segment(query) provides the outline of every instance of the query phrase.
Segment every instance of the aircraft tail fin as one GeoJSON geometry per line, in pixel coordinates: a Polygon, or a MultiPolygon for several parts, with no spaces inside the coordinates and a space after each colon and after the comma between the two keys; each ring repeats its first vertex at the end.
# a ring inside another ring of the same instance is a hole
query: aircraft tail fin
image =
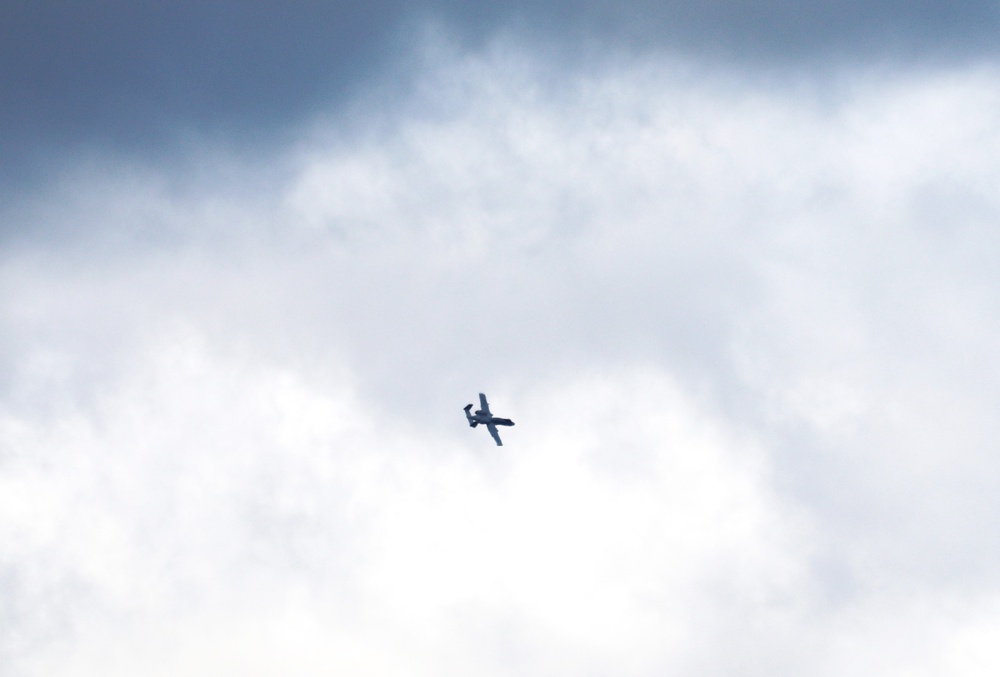
{"type": "Polygon", "coordinates": [[[478,422],[474,420],[470,412],[470,411],[474,404],[468,404],[464,409],[465,414],[469,423],[471,427],[475,428],[478,424],[478,422]]]}

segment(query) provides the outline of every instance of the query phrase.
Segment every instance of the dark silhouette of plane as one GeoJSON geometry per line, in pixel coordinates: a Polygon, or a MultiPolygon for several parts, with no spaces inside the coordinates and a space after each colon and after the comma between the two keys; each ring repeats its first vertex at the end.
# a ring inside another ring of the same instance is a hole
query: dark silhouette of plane
{"type": "Polygon", "coordinates": [[[464,409],[469,425],[474,428],[480,424],[485,424],[488,430],[498,446],[502,446],[502,442],[500,438],[496,427],[497,425],[510,426],[515,426],[514,422],[509,419],[496,417],[491,414],[485,394],[479,394],[481,408],[476,410],[473,415],[470,411],[474,405],[472,404],[467,405],[464,409]]]}

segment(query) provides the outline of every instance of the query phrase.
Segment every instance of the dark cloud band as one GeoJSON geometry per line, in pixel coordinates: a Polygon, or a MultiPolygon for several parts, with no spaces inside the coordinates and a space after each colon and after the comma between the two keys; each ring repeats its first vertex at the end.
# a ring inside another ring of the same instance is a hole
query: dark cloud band
{"type": "Polygon", "coordinates": [[[513,2],[500,8],[487,3],[442,0],[354,2],[178,2],[161,5],[115,2],[4,3],[0,13],[0,86],[4,99],[0,112],[4,179],[26,173],[25,161],[44,151],[59,154],[67,145],[87,143],[147,150],[184,129],[261,138],[320,106],[350,95],[352,88],[379,70],[399,65],[399,55],[412,47],[412,37],[428,19],[445,23],[459,41],[476,42],[499,31],[512,31],[528,41],[564,49],[667,50],[733,65],[812,64],[839,57],[886,59],[945,58],[996,52],[993,40],[1000,18],[995,2],[881,2],[811,3],[714,1],[710,2],[513,2]]]}

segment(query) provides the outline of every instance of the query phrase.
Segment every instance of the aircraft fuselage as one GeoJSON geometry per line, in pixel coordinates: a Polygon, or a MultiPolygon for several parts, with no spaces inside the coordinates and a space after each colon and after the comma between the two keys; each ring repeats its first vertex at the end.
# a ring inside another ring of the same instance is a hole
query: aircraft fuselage
{"type": "Polygon", "coordinates": [[[480,411],[476,411],[474,415],[471,416],[470,421],[479,424],[487,424],[491,423],[495,425],[510,426],[514,426],[515,424],[512,420],[505,418],[495,417],[489,414],[484,414],[480,411]]]}

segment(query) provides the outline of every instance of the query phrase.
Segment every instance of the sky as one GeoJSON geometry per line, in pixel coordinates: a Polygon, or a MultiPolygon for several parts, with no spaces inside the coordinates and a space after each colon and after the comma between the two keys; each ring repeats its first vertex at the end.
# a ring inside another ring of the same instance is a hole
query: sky
{"type": "Polygon", "coordinates": [[[1000,327],[1000,57],[994,43],[1000,15],[994,3],[558,2],[186,3],[157,8],[122,2],[42,4],[16,1],[0,4],[0,646],[0,672],[11,677],[405,675],[776,675],[994,675],[1000,667],[1000,509],[996,506],[1000,327]],[[485,391],[495,414],[514,419],[499,448],[461,413],[485,391]]]}

